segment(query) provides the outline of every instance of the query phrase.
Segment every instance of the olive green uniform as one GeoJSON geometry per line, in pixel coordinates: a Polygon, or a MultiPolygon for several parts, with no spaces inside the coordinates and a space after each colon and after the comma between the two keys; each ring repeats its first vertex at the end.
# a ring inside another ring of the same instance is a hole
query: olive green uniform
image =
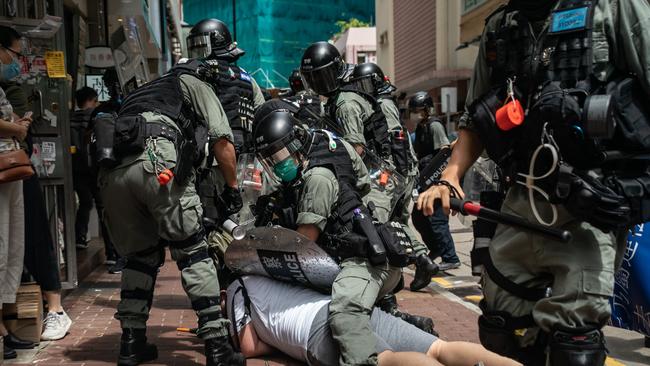
{"type": "Polygon", "coordinates": [[[425,123],[429,124],[429,128],[431,129],[432,138],[431,143],[433,146],[433,150],[439,150],[444,147],[451,145],[444,127],[441,123],[431,123],[427,120],[420,123],[425,123]]]}
{"type": "MultiPolygon", "coordinates": [[[[229,235],[219,230],[212,230],[208,235],[207,241],[210,248],[223,255],[229,244],[234,239],[229,235]]],[[[226,183],[222,173],[215,161],[210,169],[209,175],[206,179],[217,188],[217,194],[222,194],[225,183],[226,183]]],[[[251,78],[254,99],[253,102],[254,108],[256,109],[265,102],[264,97],[259,86],[256,82],[254,78],[251,78]]]]}
{"type": "MultiPolygon", "coordinates": [[[[368,147],[364,134],[364,123],[374,112],[371,104],[359,94],[352,92],[344,91],[339,93],[336,102],[336,117],[337,121],[343,128],[344,134],[343,138],[352,145],[360,145],[364,147],[368,147]]],[[[387,222],[390,218],[394,204],[393,200],[395,187],[389,184],[385,187],[381,187],[377,184],[373,184],[370,193],[364,197],[364,203],[373,202],[376,208],[374,212],[374,216],[379,222],[383,223],[387,222]]],[[[392,165],[392,158],[389,158],[387,162],[392,165]]]]}
{"type": "MultiPolygon", "coordinates": [[[[422,242],[418,240],[416,235],[409,224],[411,214],[410,209],[413,197],[412,194],[416,181],[418,173],[417,158],[411,140],[407,136],[409,143],[409,152],[411,165],[407,174],[403,201],[401,204],[401,211],[393,213],[393,217],[399,222],[412,243],[414,249],[414,253],[417,257],[421,254],[427,254],[428,248],[422,242]]],[[[386,118],[388,123],[389,131],[392,132],[403,130],[399,118],[399,110],[396,104],[391,100],[381,98],[379,103],[386,118]]]]}
{"type": "MultiPolygon", "coordinates": [[[[216,316],[220,310],[219,299],[219,286],[216,270],[212,260],[201,254],[208,250],[202,229],[202,209],[192,176],[187,185],[178,185],[174,179],[164,186],[158,183],[154,167],[146,150],[141,153],[125,157],[117,168],[101,171],[99,181],[102,198],[105,203],[106,224],[119,254],[128,258],[128,263],[122,274],[122,298],[118,306],[116,318],[120,320],[122,328],[146,328],[155,284],[156,270],[164,261],[164,251],[160,241],[169,241],[171,255],[182,270],[181,275],[183,288],[198,311],[199,323],[198,335],[205,339],[228,335],[228,321],[216,316]]],[[[197,114],[207,122],[210,137],[234,139],[224,112],[210,85],[190,75],[181,75],[182,94],[190,101],[197,114]]],[[[154,153],[166,168],[173,168],[177,162],[176,150],[172,142],[164,138],[156,138],[154,153]]],[[[153,112],[146,112],[141,114],[147,123],[154,122],[168,125],[180,132],[174,122],[166,116],[153,112]]]]}
{"type": "MultiPolygon", "coordinates": [[[[567,244],[502,225],[498,227],[489,249],[495,267],[510,280],[530,288],[551,287],[552,295],[536,302],[528,301],[515,296],[501,288],[485,273],[482,280],[486,311],[506,311],[517,317],[532,314],[536,324],[546,332],[559,327],[577,328],[597,324],[604,324],[610,317],[610,306],[608,300],[612,296],[615,270],[625,246],[625,232],[617,238],[611,234],[607,234],[569,214],[563,207],[558,206],[558,220],[554,226],[572,231],[573,240],[567,244]],[[551,281],[542,274],[550,274],[555,279],[551,281]]],[[[637,76],[647,95],[650,95],[650,60],[648,52],[650,48],[650,4],[644,0],[599,0],[594,16],[593,45],[594,74],[601,81],[609,80],[616,69],[625,71],[637,76]]],[[[486,62],[486,33],[497,29],[500,17],[498,13],[487,22],[483,35],[473,77],[470,84],[467,102],[468,106],[495,85],[490,85],[490,69],[486,62]]],[[[514,187],[508,192],[502,211],[517,214],[532,222],[536,222],[529,205],[527,191],[522,187],[514,187]]],[[[536,328],[515,331],[515,337],[520,346],[530,346],[538,332],[536,328]]],[[[537,198],[535,202],[540,209],[542,217],[550,217],[548,203],[537,198]]],[[[472,120],[464,128],[473,129],[472,120]]],[[[538,42],[538,48],[545,37],[540,36],[538,42]]]]}
{"type": "MultiPolygon", "coordinates": [[[[375,347],[376,340],[369,326],[369,316],[377,299],[392,291],[399,282],[401,270],[386,264],[382,266],[372,266],[366,258],[352,257],[341,262],[341,271],[337,276],[332,287],[332,299],[329,309],[329,321],[333,336],[341,348],[340,365],[373,365],[377,363],[375,347]]],[[[327,168],[317,167],[307,170],[303,176],[304,184],[298,207],[297,225],[316,225],[322,232],[338,198],[339,192],[339,184],[333,172],[327,168]]],[[[370,188],[368,172],[359,156],[349,144],[343,142],[352,159],[353,167],[357,175],[357,190],[363,194],[367,193],[370,188]]]]}

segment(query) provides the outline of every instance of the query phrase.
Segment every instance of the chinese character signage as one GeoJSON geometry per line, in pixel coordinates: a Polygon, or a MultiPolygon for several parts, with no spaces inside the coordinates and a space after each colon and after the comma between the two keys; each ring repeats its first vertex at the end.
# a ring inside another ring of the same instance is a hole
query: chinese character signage
{"type": "Polygon", "coordinates": [[[614,326],[636,331],[650,337],[650,265],[650,230],[646,233],[644,229],[645,223],[634,227],[629,234],[621,268],[617,272],[615,278],[614,296],[611,301],[612,309],[612,316],[611,321],[614,326]]]}

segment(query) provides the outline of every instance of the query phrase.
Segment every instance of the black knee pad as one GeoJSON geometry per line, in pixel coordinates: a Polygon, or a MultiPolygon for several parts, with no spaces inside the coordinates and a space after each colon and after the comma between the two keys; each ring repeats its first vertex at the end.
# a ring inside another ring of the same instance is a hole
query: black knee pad
{"type": "Polygon", "coordinates": [[[572,329],[565,328],[555,330],[551,333],[549,345],[550,349],[549,356],[551,366],[602,366],[605,362],[607,353],[604,335],[600,329],[588,328],[574,328],[572,329]]]}
{"type": "Polygon", "coordinates": [[[487,349],[500,355],[514,359],[522,363],[527,366],[544,366],[546,358],[545,353],[546,337],[543,335],[539,336],[534,345],[523,348],[520,347],[515,337],[515,330],[535,326],[531,316],[515,318],[506,312],[485,312],[479,318],[478,324],[480,343],[487,349]]]}

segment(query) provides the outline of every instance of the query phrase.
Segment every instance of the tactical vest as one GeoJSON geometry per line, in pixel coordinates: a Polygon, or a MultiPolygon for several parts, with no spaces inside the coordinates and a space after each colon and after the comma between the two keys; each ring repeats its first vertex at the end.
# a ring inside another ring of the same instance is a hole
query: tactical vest
{"type": "Polygon", "coordinates": [[[225,112],[234,136],[234,143],[237,153],[243,153],[252,152],[252,124],[255,112],[253,86],[251,76],[242,69],[237,66],[222,60],[208,60],[206,61],[212,68],[218,71],[212,75],[211,82],[214,87],[217,96],[225,112]]]}
{"type": "MultiPolygon", "coordinates": [[[[349,153],[339,138],[335,137],[336,147],[331,150],[329,136],[320,130],[314,132],[314,138],[308,153],[309,162],[303,174],[313,168],[320,167],[330,170],[336,176],[339,186],[339,196],[328,219],[324,232],[317,243],[327,250],[335,251],[331,238],[345,230],[352,230],[352,217],[354,209],[364,207],[356,187],[357,175],[354,169],[349,153]]],[[[282,201],[280,207],[276,206],[276,214],[279,218],[279,224],[284,227],[296,229],[297,207],[302,191],[302,181],[297,185],[287,185],[282,187],[282,201]]]]}
{"type": "MultiPolygon", "coordinates": [[[[207,125],[195,112],[191,101],[184,95],[181,85],[180,77],[187,74],[203,79],[208,71],[204,63],[194,60],[188,63],[176,65],[166,74],[159,78],[146,84],[132,92],[125,100],[120,108],[119,115],[115,123],[115,149],[117,154],[121,156],[141,152],[144,148],[144,143],[147,137],[152,135],[148,128],[153,124],[145,123],[140,114],[144,112],[152,112],[164,115],[174,121],[181,131],[182,137],[174,136],[175,132],[170,129],[158,128],[155,137],[161,136],[169,139],[175,143],[178,155],[179,165],[188,163],[196,165],[202,161],[207,140],[207,125]]],[[[175,172],[176,177],[181,175],[175,172]]]]}
{"type": "MultiPolygon", "coordinates": [[[[505,6],[488,18],[497,17],[497,29],[486,33],[486,62],[491,71],[490,77],[493,90],[470,107],[471,114],[477,109],[477,104],[484,103],[489,114],[494,115],[505,99],[508,79],[515,79],[515,95],[529,112],[523,125],[508,131],[480,131],[490,157],[509,171],[521,171],[527,169],[533,150],[540,145],[544,124],[549,121],[557,122],[558,118],[534,112],[536,103],[545,98],[557,103],[558,97],[553,101],[553,93],[560,98],[562,93],[574,92],[581,103],[599,87],[592,76],[593,70],[592,33],[593,12],[598,0],[561,0],[556,9],[551,13],[549,26],[542,32],[541,23],[532,24],[520,13],[509,6],[505,6]],[[543,37],[540,47],[535,43],[535,39],[543,37]],[[555,91],[545,94],[549,90],[555,91]]],[[[591,139],[575,139],[575,129],[571,124],[582,117],[582,106],[575,105],[575,120],[553,125],[554,136],[566,161],[577,168],[593,168],[593,164],[598,161],[599,148],[591,139]]],[[[495,125],[487,127],[495,129],[495,125]]]]}
{"type": "Polygon", "coordinates": [[[417,155],[418,160],[422,160],[428,157],[436,155],[439,150],[435,149],[433,143],[435,137],[432,126],[435,123],[441,123],[440,121],[432,117],[427,123],[420,123],[416,128],[416,135],[415,140],[414,149],[417,155]]]}
{"type": "Polygon", "coordinates": [[[336,102],[341,92],[352,92],[361,96],[372,105],[373,110],[373,114],[363,121],[364,129],[363,134],[368,144],[368,148],[373,151],[382,158],[387,160],[391,155],[391,151],[390,136],[388,128],[388,124],[379,104],[374,97],[357,89],[350,86],[346,86],[339,89],[339,92],[328,100],[326,107],[329,115],[332,121],[337,121],[336,114],[337,109],[336,102]]]}

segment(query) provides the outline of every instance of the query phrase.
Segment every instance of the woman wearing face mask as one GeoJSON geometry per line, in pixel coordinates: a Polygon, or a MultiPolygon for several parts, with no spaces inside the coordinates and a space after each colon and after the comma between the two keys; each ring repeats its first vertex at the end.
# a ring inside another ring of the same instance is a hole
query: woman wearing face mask
{"type": "MultiPolygon", "coordinates": [[[[55,251],[56,247],[49,229],[49,221],[41,186],[37,174],[23,181],[23,196],[25,224],[24,249],[24,265],[27,270],[40,286],[48,306],[48,312],[44,322],[42,340],[56,340],[64,337],[71,325],[71,321],[63,309],[61,302],[61,287],[57,257],[55,251]]],[[[17,76],[20,71],[18,60],[21,56],[21,35],[15,29],[5,26],[0,26],[0,88],[4,89],[7,99],[12,107],[15,120],[31,110],[26,93],[22,87],[17,81],[17,76]]],[[[31,137],[28,132],[25,142],[28,152],[32,144],[31,137]]],[[[24,345],[17,344],[12,348],[23,348],[24,345]]]]}

